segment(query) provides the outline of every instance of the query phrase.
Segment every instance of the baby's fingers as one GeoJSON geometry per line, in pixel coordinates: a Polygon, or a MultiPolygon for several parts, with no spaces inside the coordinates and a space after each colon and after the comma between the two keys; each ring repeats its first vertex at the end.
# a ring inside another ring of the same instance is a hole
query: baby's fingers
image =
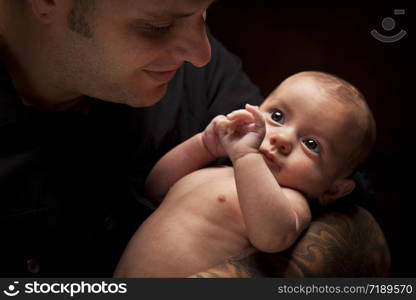
{"type": "Polygon", "coordinates": [[[231,130],[233,130],[232,128],[232,124],[233,122],[229,120],[226,116],[220,115],[215,118],[214,121],[215,130],[220,137],[224,136],[226,134],[231,130]]]}
{"type": "Polygon", "coordinates": [[[240,122],[249,123],[254,122],[254,120],[253,115],[246,110],[244,109],[240,109],[232,112],[227,115],[227,118],[232,121],[236,121],[240,122]]]}
{"type": "Polygon", "coordinates": [[[258,107],[259,106],[253,106],[249,104],[246,104],[245,107],[246,111],[250,112],[250,114],[251,114],[256,127],[260,128],[265,126],[265,122],[263,114],[260,111],[258,107]]]}
{"type": "Polygon", "coordinates": [[[227,120],[226,116],[222,115],[218,115],[212,120],[212,124],[215,126],[220,123],[227,120]]]}

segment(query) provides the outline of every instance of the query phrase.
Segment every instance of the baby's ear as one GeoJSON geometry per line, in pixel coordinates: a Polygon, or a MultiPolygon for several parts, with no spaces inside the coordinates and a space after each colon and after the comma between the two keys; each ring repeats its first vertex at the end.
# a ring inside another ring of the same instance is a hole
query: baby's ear
{"type": "Polygon", "coordinates": [[[351,193],[354,189],[356,185],[353,179],[337,179],[332,185],[329,190],[327,190],[324,194],[319,197],[318,198],[321,204],[322,205],[326,205],[331,203],[338,199],[347,195],[351,193]]]}

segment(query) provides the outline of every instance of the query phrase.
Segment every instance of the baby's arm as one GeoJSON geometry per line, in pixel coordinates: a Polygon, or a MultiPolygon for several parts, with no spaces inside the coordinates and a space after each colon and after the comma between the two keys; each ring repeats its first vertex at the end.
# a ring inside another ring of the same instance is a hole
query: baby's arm
{"type": "Polygon", "coordinates": [[[225,156],[226,154],[215,132],[215,127],[218,122],[227,122],[225,116],[216,116],[203,132],[197,134],[175,147],[162,157],[153,168],[146,180],[145,185],[146,192],[151,199],[159,203],[161,202],[173,184],[186,175],[208,164],[218,157],[225,156]]]}
{"type": "Polygon", "coordinates": [[[227,116],[232,122],[218,124],[218,132],[223,146],[233,163],[239,202],[246,225],[249,241],[259,250],[265,252],[276,252],[284,250],[294,243],[298,236],[310,224],[311,216],[307,201],[302,194],[294,190],[280,186],[267,165],[262,155],[258,150],[265,136],[265,122],[261,113],[257,108],[247,105],[245,110],[240,110],[232,113],[227,116]]]}

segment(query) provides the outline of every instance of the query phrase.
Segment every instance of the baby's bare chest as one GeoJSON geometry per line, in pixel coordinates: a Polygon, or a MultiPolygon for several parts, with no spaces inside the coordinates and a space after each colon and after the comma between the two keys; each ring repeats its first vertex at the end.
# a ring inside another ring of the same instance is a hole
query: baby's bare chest
{"type": "Polygon", "coordinates": [[[165,204],[174,205],[176,209],[184,210],[188,214],[204,218],[205,220],[219,225],[220,224],[233,227],[237,226],[241,227],[244,223],[242,217],[237,195],[233,169],[229,167],[216,167],[198,170],[184,177],[173,186],[164,200],[165,204]]]}

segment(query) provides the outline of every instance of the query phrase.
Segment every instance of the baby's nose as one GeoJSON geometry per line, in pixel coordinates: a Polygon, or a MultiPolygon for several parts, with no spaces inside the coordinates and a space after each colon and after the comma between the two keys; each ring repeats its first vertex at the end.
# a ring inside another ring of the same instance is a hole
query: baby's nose
{"type": "Polygon", "coordinates": [[[290,136],[285,134],[276,134],[270,137],[270,144],[280,153],[287,156],[291,153],[293,147],[292,144],[290,136]]]}

